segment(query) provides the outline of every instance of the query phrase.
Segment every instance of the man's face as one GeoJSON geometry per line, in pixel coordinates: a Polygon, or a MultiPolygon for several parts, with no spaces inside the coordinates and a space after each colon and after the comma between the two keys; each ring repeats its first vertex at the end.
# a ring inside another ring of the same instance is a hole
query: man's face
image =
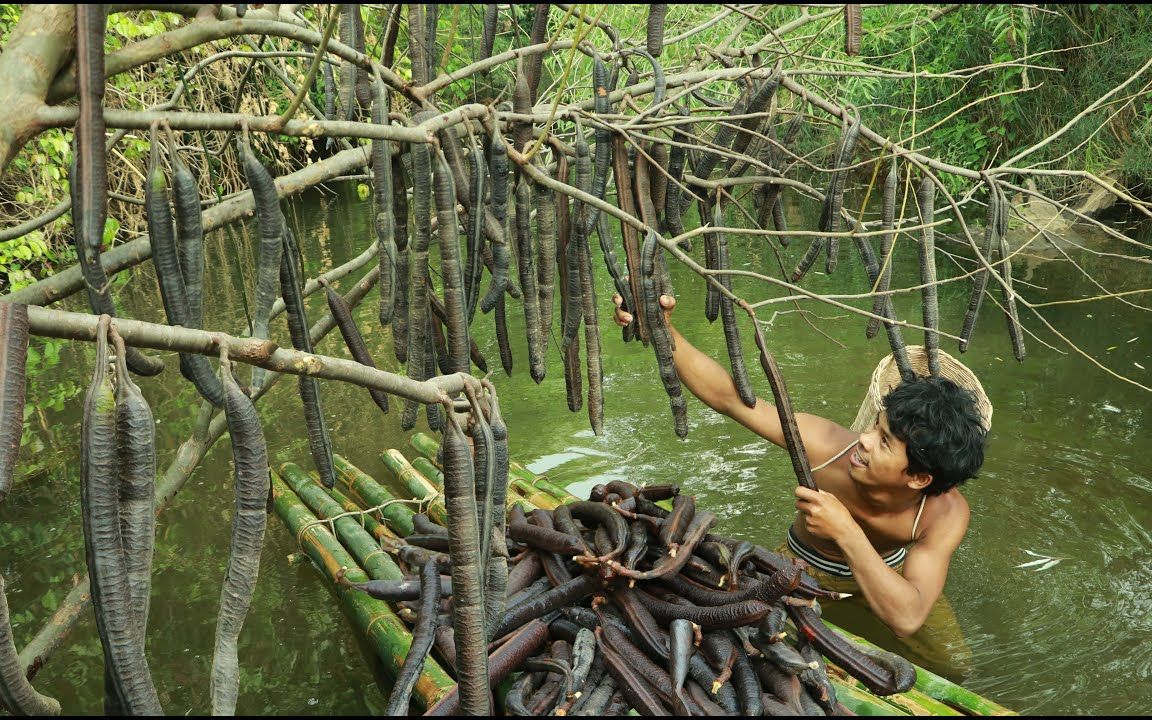
{"type": "Polygon", "coordinates": [[[906,444],[892,434],[888,426],[886,413],[882,411],[878,416],[875,425],[860,436],[858,446],[850,455],[851,470],[849,475],[856,481],[866,486],[896,488],[907,484],[915,478],[906,473],[909,463],[906,451],[906,444]]]}

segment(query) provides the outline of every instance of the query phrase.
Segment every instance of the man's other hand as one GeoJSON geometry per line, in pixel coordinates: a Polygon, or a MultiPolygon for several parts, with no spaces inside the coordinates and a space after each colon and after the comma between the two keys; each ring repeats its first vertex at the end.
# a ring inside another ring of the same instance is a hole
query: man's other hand
{"type": "MultiPolygon", "coordinates": [[[[622,308],[623,299],[617,292],[612,299],[615,306],[614,321],[619,327],[625,327],[633,321],[633,314],[626,311],[622,308]]],[[[661,306],[664,311],[664,317],[666,323],[670,322],[671,314],[676,304],[675,298],[667,295],[661,295],[659,299],[661,306]]]]}
{"type": "Polygon", "coordinates": [[[794,493],[797,498],[796,507],[805,517],[805,526],[815,536],[838,542],[858,526],[848,510],[838,498],[830,493],[798,486],[794,493]]]}

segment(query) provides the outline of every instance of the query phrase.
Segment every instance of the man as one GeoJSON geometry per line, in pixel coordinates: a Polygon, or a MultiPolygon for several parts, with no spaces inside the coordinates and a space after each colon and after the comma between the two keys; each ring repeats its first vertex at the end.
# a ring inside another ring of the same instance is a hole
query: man
{"type": "MultiPolygon", "coordinates": [[[[985,432],[973,395],[946,379],[937,376],[899,385],[886,398],[873,428],[858,434],[826,419],[798,412],[796,419],[819,491],[795,488],[797,514],[789,533],[788,551],[809,563],[820,582],[840,591],[860,592],[873,614],[902,639],[919,631],[940,599],[951,559],[967,530],[970,510],[956,487],[975,474],[983,460],[985,432]]],[[[673,297],[659,298],[675,345],[673,360],[681,382],[702,402],[779,446],[787,447],[778,413],[773,405],[758,398],[754,408],[744,405],[727,370],[693,346],[672,326],[673,297]]],[[[616,295],[616,323],[622,326],[632,321],[616,295]]]]}

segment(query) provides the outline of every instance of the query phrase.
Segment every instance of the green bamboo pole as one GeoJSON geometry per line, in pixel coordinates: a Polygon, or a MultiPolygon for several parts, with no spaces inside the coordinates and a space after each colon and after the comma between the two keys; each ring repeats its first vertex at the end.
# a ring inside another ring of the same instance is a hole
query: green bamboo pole
{"type": "MultiPolygon", "coordinates": [[[[389,678],[394,680],[411,646],[411,635],[385,602],[373,598],[352,588],[335,584],[334,577],[345,567],[345,577],[352,582],[362,582],[370,579],[323,524],[316,524],[316,518],[282,480],[274,474],[272,480],[275,512],[311,559],[322,576],[332,584],[333,590],[360,633],[366,637],[380,659],[389,678]]],[[[413,692],[414,699],[425,708],[432,706],[455,686],[455,682],[433,658],[427,658],[423,672],[413,692]]]]}
{"type": "MultiPolygon", "coordinates": [[[[551,497],[551,501],[541,498],[545,504],[537,505],[545,509],[553,509],[556,505],[577,500],[571,493],[547,480],[546,476],[535,475],[519,464],[513,461],[509,465],[509,485],[527,498],[538,492],[551,497]]],[[[424,433],[414,433],[409,442],[412,448],[435,467],[439,444],[436,439],[424,433]]],[[[417,458],[410,463],[417,467],[417,458]]]]}
{"type": "MultiPolygon", "coordinates": [[[[359,523],[356,517],[346,516],[331,522],[340,541],[372,579],[383,580],[398,580],[403,578],[403,573],[390,556],[379,544],[359,523]]],[[[293,463],[283,463],[279,469],[280,478],[299,496],[318,518],[325,520],[341,515],[345,512],[341,505],[331,498],[321,486],[313,481],[305,471],[293,463]]]]}
{"type": "Polygon", "coordinates": [[[447,525],[447,515],[441,495],[434,485],[413,467],[399,450],[391,449],[384,452],[381,457],[393,483],[397,490],[405,493],[407,497],[422,500],[431,501],[427,513],[430,519],[442,525],[447,525]]]}
{"type": "MultiPolygon", "coordinates": [[[[836,687],[837,700],[853,713],[862,716],[896,716],[913,714],[906,709],[890,702],[885,698],[880,698],[852,684],[843,684],[839,678],[831,678],[836,687]]],[[[923,711],[915,714],[929,714],[923,711]]]]}
{"type": "MultiPolygon", "coordinates": [[[[333,462],[339,483],[352,495],[362,501],[365,508],[383,505],[397,498],[373,478],[357,468],[340,455],[333,453],[333,462]]],[[[409,505],[397,502],[392,502],[377,512],[396,533],[404,537],[413,534],[412,517],[415,513],[409,505]]]]}

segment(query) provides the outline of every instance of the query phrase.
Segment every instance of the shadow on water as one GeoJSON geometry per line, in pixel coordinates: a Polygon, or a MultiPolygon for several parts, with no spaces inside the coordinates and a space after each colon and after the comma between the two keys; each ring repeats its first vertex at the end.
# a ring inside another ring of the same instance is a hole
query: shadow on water
{"type": "MultiPolygon", "coordinates": [[[[1032,339],[1027,363],[1016,365],[996,306],[986,307],[965,362],[978,374],[996,409],[984,470],[963,490],[973,509],[969,534],[954,558],[946,591],[974,657],[965,685],[1021,713],[1140,713],[1152,704],[1152,618],[1149,508],[1152,504],[1152,460],[1145,451],[1152,426],[1152,396],[1104,374],[1076,354],[1060,355],[1032,339]],[[1024,551],[1065,559],[1045,571],[1013,567],[1034,558],[1024,551]]],[[[622,343],[611,319],[611,281],[600,271],[597,285],[604,354],[605,434],[592,435],[585,410],[568,412],[557,336],[549,344],[546,379],[538,386],[528,377],[521,305],[509,300],[508,318],[515,363],[512,376],[493,372],[510,432],[512,458],[583,495],[596,482],[677,483],[720,517],[719,532],[775,548],[792,520],[794,477],[786,454],[689,398],[689,437],[678,441],[650,348],[622,343]]],[[[241,687],[239,714],[366,714],[380,711],[379,667],[361,645],[283,526],[270,519],[259,584],[240,643],[241,687]]],[[[79,429],[82,395],[91,373],[91,348],[64,343],[58,364],[41,371],[29,384],[30,417],[20,466],[33,469],[0,510],[0,543],[18,647],[37,631],[84,567],[79,521],[79,429]]],[[[148,650],[157,686],[168,714],[207,713],[215,618],[227,555],[232,498],[230,448],[221,441],[159,520],[148,650]]],[[[875,363],[889,351],[884,339],[865,340],[863,318],[825,305],[800,305],[828,338],[814,331],[790,302],[759,311],[797,409],[851,424],[875,363]]],[[[373,241],[369,206],[350,189],[313,194],[285,209],[303,248],[308,277],[352,258],[373,241]]],[[[1045,317],[1111,366],[1147,379],[1151,324],[1143,312],[1114,301],[1047,307],[1045,317]]],[[[407,447],[395,413],[385,418],[361,388],[324,382],[324,410],[335,449],[370,474],[383,473],[382,450],[407,447]]],[[[206,326],[241,334],[246,327],[244,289],[253,285],[255,247],[250,228],[236,227],[213,233],[207,241],[206,326]]],[[[100,713],[103,666],[90,613],[39,675],[38,685],[74,712],[100,713]]],[[[140,382],[157,418],[159,465],[165,467],[193,426],[198,405],[192,387],[180,379],[173,355],[163,376],[140,382]]],[[[259,405],[272,459],[312,467],[294,382],[281,382],[259,405]]],[[[703,281],[676,267],[677,325],[694,344],[724,362],[723,334],[703,318],[703,281]]],[[[1097,293],[1073,267],[1044,258],[1028,262],[1024,291],[1030,298],[1066,298],[1097,293]]],[[[161,322],[151,267],[134,269],[118,300],[132,317],[161,322]]],[[[376,323],[376,295],[371,294],[356,316],[379,368],[397,372],[390,334],[376,323]]],[[[860,293],[868,289],[847,242],[837,275],[805,280],[816,291],[860,293]]],[[[762,239],[733,240],[733,266],[778,275],[776,256],[762,239]]],[[[967,299],[968,282],[941,287],[941,327],[956,331],[967,299]]],[[[916,285],[916,254],[911,243],[897,244],[894,286],[916,285]]],[[[472,334],[493,367],[500,367],[491,316],[478,315],[472,334]]],[[[1106,258],[1081,261],[1106,284],[1126,280],[1106,258]]],[[[916,294],[896,295],[898,314],[911,320],[920,316],[916,294]]],[[[317,351],[348,358],[336,332],[317,351]]],[[[764,289],[738,277],[735,291],[762,300],[764,289]]],[[[799,240],[782,252],[789,269],[807,244],[799,240]]],[[[759,367],[746,323],[744,346],[751,369],[759,367]]],[[[756,369],[752,381],[762,398],[772,395],[756,369]]],[[[287,341],[284,319],[273,324],[273,337],[287,341]]],[[[941,277],[960,274],[952,262],[940,262],[941,277]]],[[[309,300],[310,313],[322,312],[323,298],[309,300]]],[[[867,630],[848,617],[848,629],[867,630]]],[[[74,297],[65,307],[85,310],[74,297]]],[[[812,220],[794,216],[794,228],[812,220]]]]}

